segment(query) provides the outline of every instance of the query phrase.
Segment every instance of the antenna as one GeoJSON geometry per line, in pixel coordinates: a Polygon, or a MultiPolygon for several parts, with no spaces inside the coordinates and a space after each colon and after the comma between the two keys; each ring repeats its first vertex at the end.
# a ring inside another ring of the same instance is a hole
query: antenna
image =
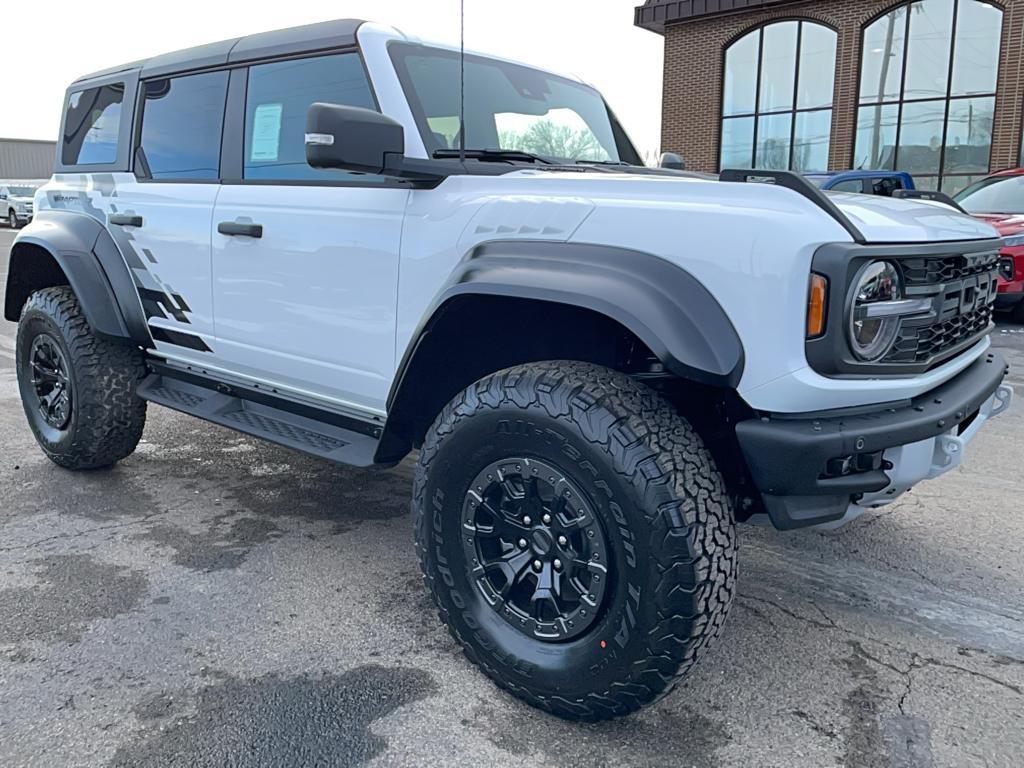
{"type": "Polygon", "coordinates": [[[460,0],[460,106],[459,125],[460,147],[460,162],[465,163],[466,158],[465,154],[466,150],[465,127],[465,0],[460,0]]]}

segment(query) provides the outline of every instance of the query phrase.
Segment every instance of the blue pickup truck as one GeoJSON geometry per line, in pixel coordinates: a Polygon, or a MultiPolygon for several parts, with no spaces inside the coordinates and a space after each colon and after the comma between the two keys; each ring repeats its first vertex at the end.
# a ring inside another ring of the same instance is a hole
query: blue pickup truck
{"type": "Polygon", "coordinates": [[[898,190],[915,190],[915,184],[910,173],[878,170],[849,170],[823,173],[812,173],[804,174],[809,181],[824,190],[880,195],[890,197],[898,190]]]}

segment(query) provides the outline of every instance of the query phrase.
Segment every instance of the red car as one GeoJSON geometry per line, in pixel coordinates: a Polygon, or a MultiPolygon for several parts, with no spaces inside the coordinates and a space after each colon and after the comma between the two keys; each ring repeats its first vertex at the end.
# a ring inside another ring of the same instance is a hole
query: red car
{"type": "Polygon", "coordinates": [[[996,308],[1012,311],[1014,321],[1024,323],[1024,168],[998,172],[969,186],[954,197],[955,201],[970,214],[993,225],[1004,238],[1005,245],[1001,252],[996,308]]]}

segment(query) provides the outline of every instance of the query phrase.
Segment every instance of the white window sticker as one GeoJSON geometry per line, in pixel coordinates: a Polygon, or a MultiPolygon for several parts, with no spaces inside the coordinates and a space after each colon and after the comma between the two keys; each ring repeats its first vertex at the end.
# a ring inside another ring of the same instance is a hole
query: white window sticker
{"type": "Polygon", "coordinates": [[[250,162],[270,162],[278,160],[281,127],[282,103],[259,104],[255,109],[253,123],[250,157],[250,162]]]}

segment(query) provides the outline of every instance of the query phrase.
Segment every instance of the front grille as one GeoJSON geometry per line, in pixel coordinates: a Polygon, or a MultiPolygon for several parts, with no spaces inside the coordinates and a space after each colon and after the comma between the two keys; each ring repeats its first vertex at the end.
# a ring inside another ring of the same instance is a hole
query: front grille
{"type": "Polygon", "coordinates": [[[996,295],[999,264],[998,251],[978,254],[907,258],[900,260],[907,295],[914,298],[933,297],[933,311],[927,316],[904,318],[895,344],[881,361],[890,364],[939,364],[952,353],[973,343],[989,330],[996,295]]]}

